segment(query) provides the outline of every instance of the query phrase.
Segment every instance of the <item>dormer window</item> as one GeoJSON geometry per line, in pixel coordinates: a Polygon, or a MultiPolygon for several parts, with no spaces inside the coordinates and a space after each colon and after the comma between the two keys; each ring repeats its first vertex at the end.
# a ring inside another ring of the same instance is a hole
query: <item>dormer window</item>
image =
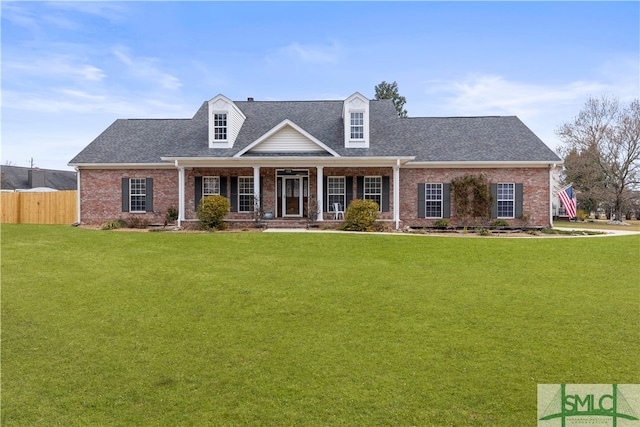
{"type": "Polygon", "coordinates": [[[208,102],[208,136],[209,148],[232,148],[246,118],[240,109],[229,99],[222,95],[218,95],[208,102]]]}
{"type": "Polygon", "coordinates": [[[364,112],[350,112],[350,139],[355,140],[360,140],[364,139],[364,112]]]}
{"type": "Polygon", "coordinates": [[[214,140],[227,140],[227,113],[215,113],[213,118],[214,122],[214,140]]]}
{"type": "Polygon", "coordinates": [[[342,115],[344,130],[344,140],[345,148],[369,148],[370,122],[370,109],[369,100],[357,92],[344,101],[342,115]]]}

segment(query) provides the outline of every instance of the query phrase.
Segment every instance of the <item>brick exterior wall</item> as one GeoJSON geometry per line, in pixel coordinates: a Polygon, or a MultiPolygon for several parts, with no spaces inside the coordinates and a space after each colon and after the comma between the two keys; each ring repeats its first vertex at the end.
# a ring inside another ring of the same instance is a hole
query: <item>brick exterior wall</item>
{"type": "Polygon", "coordinates": [[[153,223],[163,223],[167,211],[171,206],[178,208],[178,171],[174,169],[128,169],[106,170],[80,169],[81,222],[88,224],[100,224],[107,221],[113,221],[120,218],[124,219],[135,216],[153,223]],[[153,178],[153,212],[141,213],[122,212],[122,178],[153,178]]]}
{"type": "MultiPolygon", "coordinates": [[[[549,172],[548,168],[505,168],[485,169],[481,168],[465,169],[419,169],[407,168],[400,170],[400,211],[403,225],[417,227],[432,226],[438,219],[428,219],[418,218],[418,183],[450,183],[453,178],[468,174],[475,175],[484,174],[491,183],[523,183],[523,216],[528,218],[526,222],[518,219],[506,219],[511,226],[550,227],[549,172]]],[[[448,219],[452,225],[461,225],[455,216],[452,202],[452,217],[448,219]]]]}
{"type": "MultiPolygon", "coordinates": [[[[138,216],[152,223],[162,223],[168,209],[179,205],[177,169],[156,170],[146,169],[132,169],[102,170],[80,169],[81,223],[95,224],[131,216],[138,216]],[[122,178],[153,178],[153,212],[145,213],[122,212],[122,178]]],[[[418,183],[447,183],[457,176],[484,173],[491,182],[511,182],[523,184],[523,213],[529,217],[527,225],[518,220],[508,220],[511,225],[549,226],[549,172],[547,168],[461,169],[434,169],[402,168],[400,172],[400,218],[403,225],[420,227],[433,225],[436,220],[418,218],[418,183]]],[[[253,177],[253,167],[236,168],[193,168],[185,170],[185,220],[196,220],[195,191],[195,176],[253,177]]],[[[389,167],[369,168],[350,168],[324,167],[323,176],[353,176],[352,194],[356,197],[356,176],[386,176],[390,178],[389,212],[381,212],[380,219],[393,220],[393,169],[389,167]]],[[[262,187],[263,211],[277,212],[276,168],[261,167],[260,172],[262,187]]],[[[296,170],[308,170],[309,197],[316,197],[317,181],[317,168],[290,168],[296,170]]],[[[228,215],[229,220],[252,220],[253,214],[233,212],[228,215]]],[[[230,197],[230,180],[227,179],[226,195],[230,197]]],[[[325,220],[333,219],[333,213],[324,213],[325,220]]],[[[455,225],[458,220],[453,216],[449,221],[455,225]]]]}

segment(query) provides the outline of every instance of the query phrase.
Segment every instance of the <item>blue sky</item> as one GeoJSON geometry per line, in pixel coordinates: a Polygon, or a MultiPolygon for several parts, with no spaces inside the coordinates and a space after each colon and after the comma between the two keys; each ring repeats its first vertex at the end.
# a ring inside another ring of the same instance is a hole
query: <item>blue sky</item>
{"type": "Polygon", "coordinates": [[[191,118],[202,103],[220,93],[234,100],[286,100],[343,99],[357,91],[372,99],[377,83],[396,81],[410,116],[518,115],[551,149],[557,149],[556,127],[576,116],[589,96],[614,96],[625,102],[640,95],[640,2],[41,2],[1,1],[2,120],[2,164],[29,166],[31,157],[40,168],[70,169],[66,163],[118,118],[191,118]]]}

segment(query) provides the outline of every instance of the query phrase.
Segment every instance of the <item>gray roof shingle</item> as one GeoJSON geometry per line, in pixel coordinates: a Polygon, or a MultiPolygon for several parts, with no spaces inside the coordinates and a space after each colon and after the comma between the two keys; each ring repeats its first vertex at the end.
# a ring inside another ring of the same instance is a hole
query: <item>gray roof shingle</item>
{"type": "MultiPolygon", "coordinates": [[[[31,188],[28,177],[30,168],[26,167],[3,165],[0,169],[2,177],[0,181],[0,185],[3,190],[23,190],[31,188]]],[[[51,169],[36,169],[44,173],[45,183],[46,187],[58,190],[77,190],[77,185],[76,172],[72,171],[55,170],[51,169]]]]}
{"type": "Polygon", "coordinates": [[[399,118],[391,100],[370,100],[370,148],[348,149],[344,147],[342,112],[343,101],[235,101],[236,106],[247,116],[232,149],[208,149],[208,105],[205,101],[191,119],[167,119],[117,120],[75,157],[69,164],[96,163],[162,163],[161,157],[232,157],[286,119],[290,120],[343,157],[415,156],[415,161],[434,162],[453,161],[560,161],[559,157],[516,117],[399,118]]]}

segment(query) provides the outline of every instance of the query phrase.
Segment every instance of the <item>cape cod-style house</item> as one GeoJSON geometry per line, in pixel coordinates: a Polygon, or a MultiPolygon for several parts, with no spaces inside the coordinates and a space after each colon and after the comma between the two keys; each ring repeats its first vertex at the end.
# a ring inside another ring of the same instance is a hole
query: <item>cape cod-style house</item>
{"type": "Polygon", "coordinates": [[[179,212],[179,225],[195,221],[198,203],[203,196],[219,194],[229,198],[232,210],[227,219],[233,222],[252,221],[256,206],[275,219],[300,219],[312,215],[319,221],[335,221],[334,208],[343,209],[354,199],[374,199],[381,208],[380,220],[389,222],[395,229],[404,226],[427,226],[444,217],[457,224],[450,194],[450,180],[465,174],[484,174],[491,183],[494,202],[492,216],[516,225],[526,221],[530,226],[549,227],[552,219],[551,169],[562,163],[561,159],[515,116],[399,118],[391,100],[370,100],[357,92],[343,100],[299,101],[233,101],[221,94],[204,103],[190,119],[118,119],[68,163],[78,171],[78,222],[94,224],[136,214],[151,222],[162,222],[168,209],[175,206],[179,212]]]}

